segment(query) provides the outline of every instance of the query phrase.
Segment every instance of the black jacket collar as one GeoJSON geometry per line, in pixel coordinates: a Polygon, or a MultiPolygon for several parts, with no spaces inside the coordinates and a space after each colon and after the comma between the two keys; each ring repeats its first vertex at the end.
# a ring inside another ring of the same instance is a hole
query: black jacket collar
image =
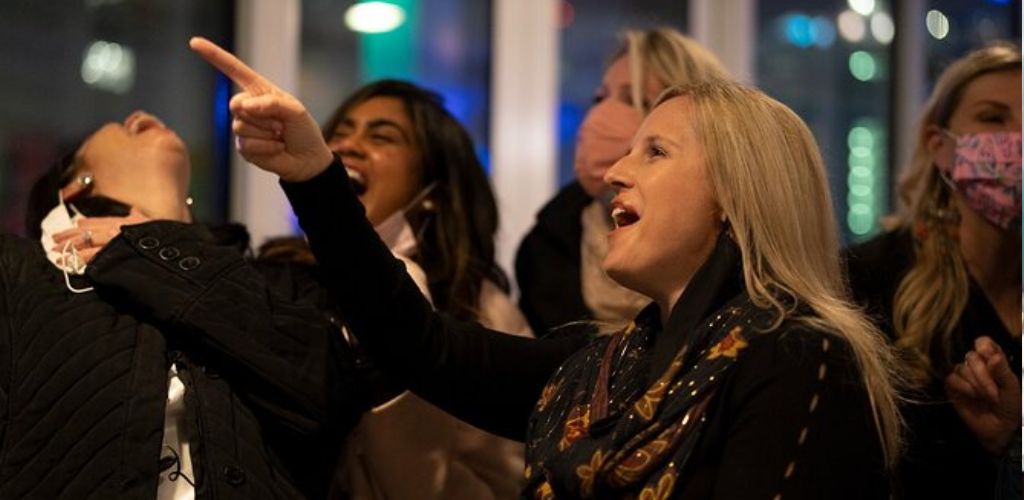
{"type": "MultiPolygon", "coordinates": [[[[743,291],[742,260],[740,249],[724,229],[719,236],[714,250],[693,276],[683,293],[673,307],[666,323],[655,337],[648,380],[654,380],[667,369],[673,358],[686,341],[705,319],[743,291]]],[[[653,313],[657,322],[659,311],[657,305],[653,304],[642,312],[641,317],[653,313]]]]}

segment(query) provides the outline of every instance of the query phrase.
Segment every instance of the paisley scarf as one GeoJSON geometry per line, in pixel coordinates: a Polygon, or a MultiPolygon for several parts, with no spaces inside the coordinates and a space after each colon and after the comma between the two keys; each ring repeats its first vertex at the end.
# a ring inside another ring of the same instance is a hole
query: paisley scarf
{"type": "Polygon", "coordinates": [[[743,292],[740,251],[728,236],[723,235],[672,311],[663,330],[657,305],[647,306],[623,332],[599,338],[564,363],[546,385],[531,418],[527,442],[526,495],[537,499],[622,497],[646,499],[668,498],[675,490],[680,472],[686,467],[706,421],[705,412],[720,383],[753,336],[770,323],[773,314],[753,306],[743,292]]]}

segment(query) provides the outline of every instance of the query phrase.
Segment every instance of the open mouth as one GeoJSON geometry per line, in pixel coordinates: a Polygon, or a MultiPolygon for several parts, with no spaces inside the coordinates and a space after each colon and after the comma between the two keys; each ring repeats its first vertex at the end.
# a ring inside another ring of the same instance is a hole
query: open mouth
{"type": "Polygon", "coordinates": [[[634,212],[626,208],[617,205],[611,212],[611,216],[616,228],[622,228],[634,224],[639,220],[639,216],[634,212]]]}
{"type": "Polygon", "coordinates": [[[138,135],[148,130],[156,128],[167,128],[162,121],[154,116],[143,112],[134,113],[126,119],[125,124],[128,131],[131,135],[138,135]]]}
{"type": "Polygon", "coordinates": [[[362,196],[366,192],[367,188],[365,177],[359,172],[351,168],[345,167],[353,190],[357,196],[362,196]]]}

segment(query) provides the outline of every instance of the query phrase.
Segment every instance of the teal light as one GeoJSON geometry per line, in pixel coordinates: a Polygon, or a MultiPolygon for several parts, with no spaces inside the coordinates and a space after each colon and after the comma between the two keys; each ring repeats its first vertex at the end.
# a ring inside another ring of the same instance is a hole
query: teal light
{"type": "Polygon", "coordinates": [[[877,64],[875,58],[870,53],[863,51],[855,51],[849,57],[849,70],[852,76],[858,80],[863,81],[870,81],[877,75],[877,64]]]}
{"type": "Polygon", "coordinates": [[[861,126],[855,126],[850,129],[847,139],[848,146],[851,150],[858,147],[871,148],[874,146],[874,140],[871,132],[867,127],[861,126]]]}
{"type": "Polygon", "coordinates": [[[383,33],[359,33],[361,81],[365,83],[385,78],[393,78],[411,80],[415,78],[417,62],[416,45],[419,14],[419,0],[390,0],[386,3],[395,5],[405,11],[405,19],[397,28],[383,33]]]}
{"type": "Polygon", "coordinates": [[[847,161],[848,168],[846,200],[847,204],[846,225],[848,232],[853,235],[853,242],[861,241],[873,235],[879,228],[879,216],[886,212],[885,198],[887,190],[885,184],[885,169],[882,158],[884,153],[884,138],[881,125],[877,121],[869,119],[857,119],[847,133],[848,156],[847,161]]]}

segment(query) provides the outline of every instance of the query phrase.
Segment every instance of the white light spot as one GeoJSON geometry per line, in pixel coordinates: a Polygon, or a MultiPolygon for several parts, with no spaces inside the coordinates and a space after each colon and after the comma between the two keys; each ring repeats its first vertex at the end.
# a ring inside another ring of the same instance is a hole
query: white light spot
{"type": "Polygon", "coordinates": [[[926,26],[929,33],[933,38],[940,40],[944,39],[949,34],[950,24],[948,19],[945,14],[938,10],[930,10],[926,15],[926,26]]]}
{"type": "Polygon", "coordinates": [[[879,43],[886,45],[891,43],[895,34],[895,27],[892,19],[886,12],[878,12],[871,16],[870,21],[870,27],[872,35],[879,43]]]}
{"type": "Polygon", "coordinates": [[[127,93],[134,85],[135,69],[135,57],[132,49],[113,42],[95,41],[85,51],[80,72],[82,80],[88,85],[95,88],[119,94],[127,93]]]}
{"type": "Polygon", "coordinates": [[[851,9],[857,13],[863,16],[867,16],[871,14],[874,10],[876,6],[875,0],[848,0],[848,4],[851,9]]]}
{"type": "Polygon", "coordinates": [[[377,1],[372,1],[354,4],[345,12],[345,23],[348,28],[354,31],[364,33],[382,33],[391,31],[399,27],[406,20],[406,13],[401,7],[387,2],[377,1]]]}

